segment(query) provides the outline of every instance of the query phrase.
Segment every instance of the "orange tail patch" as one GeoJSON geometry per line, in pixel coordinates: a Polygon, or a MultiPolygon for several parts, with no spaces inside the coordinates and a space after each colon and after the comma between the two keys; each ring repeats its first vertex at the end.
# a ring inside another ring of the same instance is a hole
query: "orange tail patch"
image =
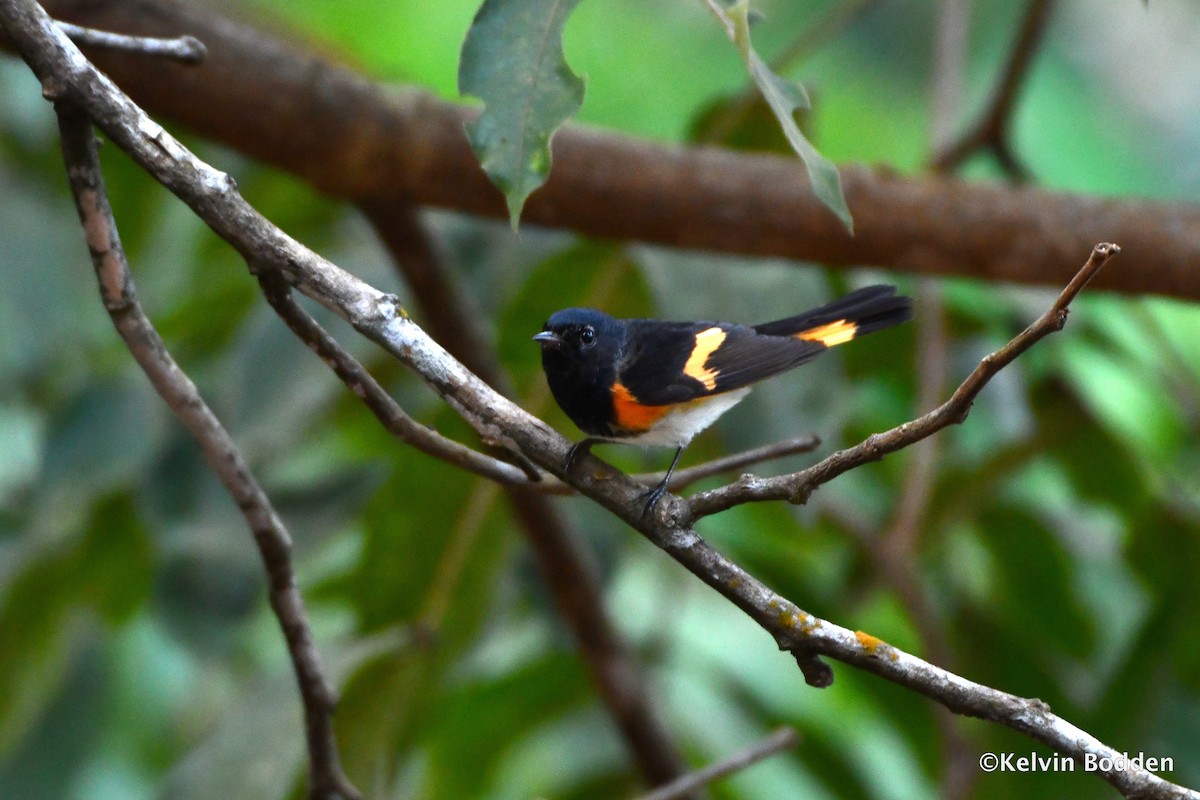
{"type": "Polygon", "coordinates": [[[827,347],[833,347],[848,342],[855,338],[859,326],[851,321],[843,319],[794,334],[794,337],[802,340],[819,342],[827,347]]]}

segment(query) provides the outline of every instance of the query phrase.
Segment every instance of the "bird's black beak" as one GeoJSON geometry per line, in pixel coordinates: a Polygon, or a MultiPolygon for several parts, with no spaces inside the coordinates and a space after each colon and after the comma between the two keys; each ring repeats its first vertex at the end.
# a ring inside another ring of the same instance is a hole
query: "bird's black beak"
{"type": "Polygon", "coordinates": [[[542,331],[531,338],[544,347],[552,347],[557,348],[562,344],[562,340],[557,333],[550,331],[542,331]]]}

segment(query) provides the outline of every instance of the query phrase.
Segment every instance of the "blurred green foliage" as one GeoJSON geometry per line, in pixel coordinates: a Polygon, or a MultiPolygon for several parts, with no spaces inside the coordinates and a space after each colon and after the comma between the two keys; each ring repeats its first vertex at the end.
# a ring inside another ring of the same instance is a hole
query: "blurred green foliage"
{"type": "MultiPolygon", "coordinates": [[[[52,114],[23,64],[0,59],[0,563],[0,798],[297,798],[304,756],[298,698],[244,522],[119,344],[99,303],[57,154],[52,114]]],[[[1057,712],[1119,749],[1176,759],[1169,780],[1200,786],[1200,637],[1194,636],[1200,568],[1200,310],[1178,301],[1084,293],[1066,327],[1001,374],[979,399],[965,425],[938,435],[938,465],[920,526],[914,576],[933,617],[924,620],[877,568],[871,549],[892,518],[914,457],[904,452],[824,486],[807,507],[745,506],[703,522],[702,533],[731,557],[812,612],[926,655],[930,627],[950,648],[951,668],[980,683],[1048,701],[1057,712]]],[[[146,305],[176,355],[236,437],[297,538],[297,565],[323,653],[345,696],[336,722],[350,775],[372,797],[620,798],[637,791],[636,775],[555,612],[501,491],[398,445],[266,309],[242,263],[183,208],[110,147],[103,151],[110,191],[146,305]]],[[[647,666],[658,704],[692,764],[720,759],[786,722],[802,731],[803,744],[713,788],[719,798],[930,798],[948,770],[937,707],[907,691],[842,666],[830,690],[806,689],[791,660],[740,613],[608,515],[577,499],[557,500],[597,559],[610,611],[647,666]]],[[[1041,184],[1066,190],[1174,198],[1196,196],[1200,150],[1194,96],[1200,49],[1159,49],[1155,36],[1200,33],[1200,9],[1178,0],[1151,4],[1061,4],[1015,118],[1015,148],[1041,184]]],[[[525,406],[576,435],[548,398],[529,336],[554,308],[587,302],[626,315],[759,320],[788,314],[869,280],[915,285],[902,276],[608,244],[439,213],[426,219],[490,329],[525,406]]],[[[567,59],[589,79],[581,120],[657,139],[685,140],[746,85],[737,55],[700,4],[582,3],[566,28],[567,59]]],[[[813,93],[814,111],[802,121],[826,156],[916,171],[927,157],[931,3],[883,3],[790,70],[813,93]]],[[[845,349],[758,391],[689,449],[688,462],[812,430],[824,437],[822,453],[915,415],[916,336],[912,326],[845,349]]],[[[251,11],[375,75],[453,96],[459,49],[477,3],[259,1],[251,11]]],[[[199,153],[234,174],[249,199],[291,233],[380,288],[408,295],[360,218],[286,177],[194,139],[199,153]]],[[[1047,306],[1054,292],[957,280],[942,281],[949,359],[944,391],[1047,306]]],[[[1022,4],[976,3],[964,120],[983,103],[1022,4]]],[[[335,321],[326,320],[415,416],[469,442],[467,428],[430,393],[335,321]]],[[[973,773],[975,798],[1094,797],[1107,791],[1093,775],[973,773]]],[[[831,3],[765,2],[755,44],[770,59],[831,3]]],[[[1015,733],[972,720],[955,723],[976,751],[1048,752],[1015,733]]],[[[663,468],[667,455],[607,447],[599,453],[628,469],[663,468]]],[[[751,112],[736,141],[762,144],[768,117],[751,112]]],[[[812,462],[812,454],[763,468],[779,471],[812,462]]],[[[996,179],[994,166],[980,159],[968,173],[996,179]]],[[[1135,254],[1124,254],[1109,269],[1138,269],[1135,254]]]]}

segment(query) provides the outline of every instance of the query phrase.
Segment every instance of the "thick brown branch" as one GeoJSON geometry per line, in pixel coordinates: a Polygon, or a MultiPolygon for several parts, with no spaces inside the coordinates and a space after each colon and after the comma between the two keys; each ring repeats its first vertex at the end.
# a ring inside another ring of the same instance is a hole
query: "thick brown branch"
{"type": "Polygon", "coordinates": [[[309,758],[309,799],[314,800],[358,800],[361,796],[342,772],[332,722],[337,693],[327,682],[295,577],[291,559],[292,542],[288,532],[227,431],[201,397],[194,384],[176,363],[139,303],[104,186],[90,120],[72,103],[64,100],[57,105],[64,157],[73,193],[98,280],[102,301],[116,328],[154,388],[197,441],[208,464],[225,487],[249,525],[267,573],[269,601],[283,631],[303,702],[309,758]]]}
{"type": "Polygon", "coordinates": [[[689,520],[693,521],[743,503],[770,500],[787,500],[794,503],[804,503],[814,489],[851,469],[913,444],[952,424],[964,422],[976,396],[997,372],[1046,335],[1061,329],[1066,321],[1069,304],[1083,287],[1120,248],[1113,244],[1097,244],[1084,267],[1075,276],[1049,310],[1001,349],[985,357],[944,404],[917,419],[870,437],[860,444],[833,454],[814,466],[792,474],[765,479],[747,474],[733,484],[694,495],[689,501],[689,520]]]}
{"type": "MultiPolygon", "coordinates": [[[[905,177],[850,165],[841,170],[846,199],[855,219],[855,236],[849,236],[808,190],[802,166],[793,158],[664,145],[570,125],[554,137],[554,169],[547,185],[532,195],[523,215],[527,223],[566,228],[589,235],[748,255],[782,256],[846,266],[872,264],[911,272],[1060,286],[1070,277],[1069,264],[1098,241],[1119,241],[1139,268],[1105,274],[1101,287],[1200,299],[1200,207],[964,183],[947,178],[905,177]]],[[[246,26],[219,17],[201,5],[161,0],[113,0],[103,3],[57,0],[47,4],[55,15],[97,27],[166,36],[186,30],[206,42],[211,54],[202,67],[146,70],[141,58],[97,53],[97,63],[151,111],[297,175],[323,191],[358,202],[396,199],[506,219],[506,205],[479,167],[462,131],[463,122],[472,112],[422,93],[385,87],[246,26]]]]}

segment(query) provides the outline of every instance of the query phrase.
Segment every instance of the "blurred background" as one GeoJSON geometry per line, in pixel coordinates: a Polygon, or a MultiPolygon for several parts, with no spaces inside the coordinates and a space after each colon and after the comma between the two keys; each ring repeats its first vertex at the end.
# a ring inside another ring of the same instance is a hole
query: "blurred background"
{"type": "MultiPolygon", "coordinates": [[[[263,570],[241,517],[116,337],[101,305],[62,169],[52,111],[23,62],[0,56],[0,798],[14,799],[300,798],[304,758],[300,706],[280,634],[265,601],[263,570]]],[[[1169,781],[1200,787],[1200,499],[1200,309],[1180,301],[1088,292],[1073,307],[1069,325],[998,375],[963,425],[938,435],[928,477],[914,480],[914,450],[859,469],[820,489],[807,506],[748,505],[703,521],[699,531],[727,555],[811,613],[872,634],[980,683],[1049,702],[1057,713],[1119,750],[1175,759],[1169,781]],[[904,543],[900,561],[880,562],[883,542],[904,543]],[[902,516],[901,498],[916,490],[925,501],[902,516]]],[[[144,303],[175,356],[234,435],[297,539],[297,569],[323,654],[344,695],[336,722],[347,771],[369,797],[611,798],[635,796],[641,784],[539,576],[502,491],[397,443],[267,309],[240,258],[110,145],[103,150],[111,197],[144,303]]],[[[492,337],[521,403],[572,438],[578,434],[549,398],[531,336],[555,308],[586,303],[619,315],[759,321],[792,314],[860,285],[884,281],[921,294],[924,322],[869,338],[763,387],[692,444],[683,464],[814,431],[825,441],[819,451],[757,468],[771,473],[794,469],[920,413],[918,374],[944,398],[975,364],[1046,309],[1058,291],[949,279],[924,285],[906,275],[580,240],[569,234],[433,211],[423,216],[447,265],[492,337]]],[[[980,752],[1051,753],[1008,729],[949,715],[920,696],[841,665],[829,690],[806,688],[792,658],[742,614],[629,529],[583,500],[555,500],[593,557],[611,615],[646,666],[655,703],[692,766],[722,759],[786,723],[803,735],[799,747],[711,787],[713,798],[1115,797],[1094,774],[982,774],[974,764],[980,752]]],[[[1200,191],[1200,7],[1189,0],[1106,2],[1057,2],[1013,118],[1013,149],[1038,185],[1073,192],[1190,202],[1200,191]]],[[[757,49],[806,85],[815,106],[803,125],[826,156],[920,175],[931,154],[931,88],[936,2],[758,2],[757,49]],[[800,52],[790,52],[808,29],[838,9],[855,11],[800,52]]],[[[705,136],[748,82],[737,54],[701,3],[595,0],[579,5],[566,26],[566,58],[588,81],[580,121],[655,140],[683,142],[705,136]]],[[[456,99],[457,54],[478,2],[259,1],[215,6],[375,77],[456,99]]],[[[374,285],[409,300],[409,290],[358,212],[230,151],[176,130],[202,157],[234,175],[245,196],[284,230],[374,285]]],[[[984,107],[1024,13],[1025,3],[973,2],[957,131],[984,107]]],[[[467,427],[415,378],[343,327],[332,328],[415,417],[469,443],[467,427]]],[[[597,454],[630,471],[665,469],[670,453],[606,447],[597,454]]],[[[777,147],[776,123],[751,111],[732,134],[735,144],[777,147]]],[[[1007,180],[984,156],[965,165],[971,179],[1007,180]]],[[[1108,269],[1139,269],[1122,255],[1108,269]]]]}

